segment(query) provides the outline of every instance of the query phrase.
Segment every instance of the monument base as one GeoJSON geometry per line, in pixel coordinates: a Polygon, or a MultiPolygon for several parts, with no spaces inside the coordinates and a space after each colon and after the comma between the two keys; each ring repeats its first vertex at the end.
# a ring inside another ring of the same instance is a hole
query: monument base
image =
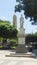
{"type": "Polygon", "coordinates": [[[13,52],[8,55],[4,55],[7,57],[23,57],[34,58],[36,57],[35,54],[29,53],[30,52],[24,53],[19,53],[13,52]]]}
{"type": "Polygon", "coordinates": [[[18,46],[16,48],[16,53],[27,53],[28,49],[27,51],[27,48],[25,48],[25,44],[18,44],[18,46]]]}

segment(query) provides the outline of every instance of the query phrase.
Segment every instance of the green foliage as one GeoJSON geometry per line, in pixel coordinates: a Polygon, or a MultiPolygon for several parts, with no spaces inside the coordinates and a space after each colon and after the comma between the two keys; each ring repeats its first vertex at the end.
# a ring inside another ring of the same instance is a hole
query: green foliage
{"type": "Polygon", "coordinates": [[[16,29],[15,26],[12,26],[9,21],[3,21],[3,20],[0,20],[0,41],[3,41],[3,43],[1,44],[2,46],[0,46],[0,49],[3,49],[7,47],[7,48],[11,48],[17,45],[17,33],[18,33],[18,30],[16,29]],[[5,44],[5,42],[7,43],[7,39],[9,39],[9,44],[7,45],[5,44]],[[12,40],[10,40],[11,38],[12,40]],[[4,46],[6,46],[4,47],[4,46]],[[15,39],[15,40],[14,40],[15,39]],[[3,44],[3,45],[2,44],[3,44]]]}
{"type": "Polygon", "coordinates": [[[0,45],[0,49],[4,48],[2,47],[4,46],[0,45]]]}
{"type": "Polygon", "coordinates": [[[37,33],[33,34],[28,34],[26,37],[26,43],[33,42],[37,42],[37,33]]]}
{"type": "Polygon", "coordinates": [[[2,36],[1,38],[0,36],[0,43],[3,39],[2,36]]]}
{"type": "Polygon", "coordinates": [[[17,42],[17,41],[13,39],[8,42],[10,42],[10,46],[16,46],[17,42]]]}
{"type": "Polygon", "coordinates": [[[17,29],[11,25],[9,21],[6,21],[0,20],[0,37],[7,38],[5,39],[10,38],[16,38],[17,37],[17,33],[18,33],[17,29]]]}
{"type": "Polygon", "coordinates": [[[31,23],[33,24],[37,24],[37,0],[17,0],[15,1],[19,3],[19,4],[15,6],[15,13],[17,11],[21,12],[22,9],[24,12],[24,13],[26,20],[29,16],[30,17],[30,21],[34,20],[32,21],[35,21],[31,23]]]}
{"type": "Polygon", "coordinates": [[[10,21],[2,20],[0,20],[0,24],[10,24],[10,21]]]}

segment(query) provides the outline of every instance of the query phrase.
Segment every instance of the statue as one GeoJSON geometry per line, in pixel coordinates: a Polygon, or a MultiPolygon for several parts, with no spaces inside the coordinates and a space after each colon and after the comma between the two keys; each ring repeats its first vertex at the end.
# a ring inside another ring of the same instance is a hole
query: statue
{"type": "Polygon", "coordinates": [[[27,51],[25,47],[25,30],[23,26],[24,22],[24,19],[22,15],[21,14],[20,21],[20,26],[18,34],[18,46],[16,48],[16,53],[26,53],[27,51]]]}
{"type": "Polygon", "coordinates": [[[20,23],[20,28],[23,28],[24,20],[23,16],[21,14],[20,23]]]}
{"type": "Polygon", "coordinates": [[[13,24],[17,29],[17,16],[15,14],[13,17],[13,24]]]}

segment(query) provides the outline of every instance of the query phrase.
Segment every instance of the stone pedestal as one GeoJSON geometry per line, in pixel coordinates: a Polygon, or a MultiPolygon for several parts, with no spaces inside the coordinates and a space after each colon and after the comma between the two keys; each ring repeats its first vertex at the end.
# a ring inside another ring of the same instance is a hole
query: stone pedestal
{"type": "Polygon", "coordinates": [[[27,52],[27,49],[25,47],[25,35],[24,31],[26,31],[22,28],[20,28],[20,30],[18,34],[18,46],[16,48],[16,53],[23,53],[27,52]]]}
{"type": "Polygon", "coordinates": [[[25,44],[18,44],[18,46],[16,48],[16,53],[26,53],[27,51],[26,47],[25,49],[25,44]]]}
{"type": "Polygon", "coordinates": [[[24,44],[25,46],[25,30],[22,28],[18,29],[20,30],[18,34],[18,44],[24,44]]]}

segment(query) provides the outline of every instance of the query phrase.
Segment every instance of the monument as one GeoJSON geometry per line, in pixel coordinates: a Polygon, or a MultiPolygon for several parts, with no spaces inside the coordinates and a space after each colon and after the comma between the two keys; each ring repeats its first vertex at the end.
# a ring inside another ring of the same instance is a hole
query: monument
{"type": "Polygon", "coordinates": [[[22,15],[21,14],[20,22],[20,26],[18,34],[18,46],[16,48],[16,53],[23,53],[27,52],[26,48],[25,47],[25,30],[23,26],[24,24],[24,19],[22,15]]]}
{"type": "MultiPolygon", "coordinates": [[[[17,37],[18,35],[18,46],[16,48],[14,54],[13,52],[9,54],[11,55],[5,55],[8,57],[34,57],[34,55],[27,53],[28,51],[28,49],[25,44],[25,30],[23,26],[24,24],[24,19],[22,15],[21,14],[20,22],[20,26],[19,31],[17,37]]],[[[16,24],[16,17],[15,14],[13,18],[15,18],[13,20],[15,24],[14,25],[16,24]]]]}

